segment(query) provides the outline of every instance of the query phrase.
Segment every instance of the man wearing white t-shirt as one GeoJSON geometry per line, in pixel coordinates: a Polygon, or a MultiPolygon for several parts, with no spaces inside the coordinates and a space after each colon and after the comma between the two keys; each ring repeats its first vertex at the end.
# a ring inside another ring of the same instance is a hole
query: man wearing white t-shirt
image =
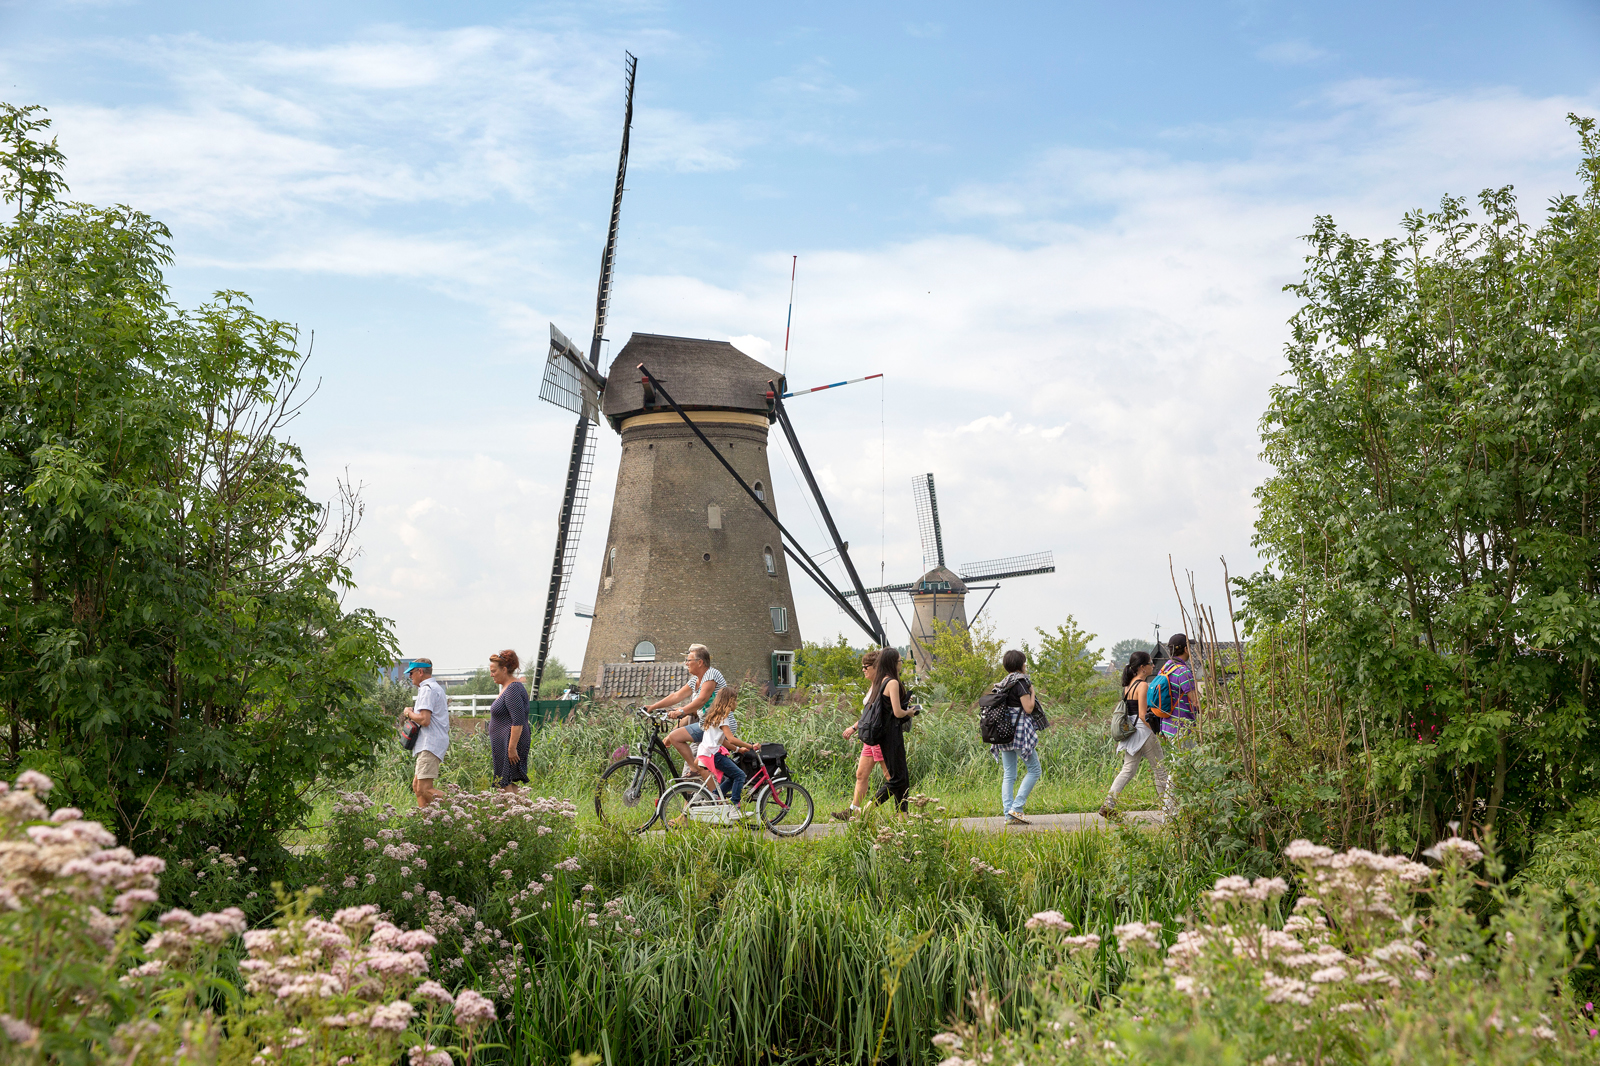
{"type": "Polygon", "coordinates": [[[409,662],[407,674],[409,680],[418,690],[414,706],[405,712],[405,717],[421,727],[413,749],[415,768],[412,786],[419,807],[427,807],[438,794],[434,786],[450,742],[448,697],[442,684],[432,677],[432,664],[430,659],[414,659],[409,662]]]}

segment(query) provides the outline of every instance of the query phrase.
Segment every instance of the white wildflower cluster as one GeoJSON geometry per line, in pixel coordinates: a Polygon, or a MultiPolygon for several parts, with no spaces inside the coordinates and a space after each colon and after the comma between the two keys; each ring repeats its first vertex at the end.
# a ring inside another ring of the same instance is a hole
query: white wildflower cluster
{"type": "Polygon", "coordinates": [[[969,864],[973,872],[978,874],[1001,875],[1005,874],[1006,870],[991,865],[987,863],[975,856],[969,858],[969,864]]]}
{"type": "Polygon", "coordinates": [[[1119,951],[1125,954],[1132,950],[1143,950],[1156,951],[1161,947],[1160,931],[1163,925],[1157,921],[1145,922],[1136,921],[1115,926],[1112,933],[1117,937],[1119,951]]]}
{"type": "MultiPolygon", "coordinates": [[[[1036,913],[1024,923],[1025,929],[1064,934],[1069,933],[1074,927],[1060,912],[1051,910],[1036,913]]],[[[1101,940],[1099,935],[1090,933],[1076,936],[1066,935],[1060,936],[1056,941],[1062,950],[1073,956],[1086,952],[1092,953],[1098,950],[1101,940]]]]}
{"type": "Polygon", "coordinates": [[[98,822],[83,819],[80,809],[64,807],[51,812],[42,800],[53,790],[53,781],[36,771],[25,771],[12,785],[0,780],[0,911],[18,912],[46,906],[59,914],[59,920],[69,924],[109,951],[119,933],[129,932],[144,908],[155,901],[159,874],[166,868],[163,859],[136,855],[128,848],[116,846],[115,837],[98,822]]]}

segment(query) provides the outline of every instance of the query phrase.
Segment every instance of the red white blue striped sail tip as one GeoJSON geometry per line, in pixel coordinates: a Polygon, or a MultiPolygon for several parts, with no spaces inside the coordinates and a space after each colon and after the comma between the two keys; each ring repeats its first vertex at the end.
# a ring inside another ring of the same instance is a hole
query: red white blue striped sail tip
{"type": "Polygon", "coordinates": [[[849,384],[880,378],[885,375],[878,373],[854,379],[819,386],[809,389],[783,393],[781,398],[785,399],[819,392],[849,384]]]}

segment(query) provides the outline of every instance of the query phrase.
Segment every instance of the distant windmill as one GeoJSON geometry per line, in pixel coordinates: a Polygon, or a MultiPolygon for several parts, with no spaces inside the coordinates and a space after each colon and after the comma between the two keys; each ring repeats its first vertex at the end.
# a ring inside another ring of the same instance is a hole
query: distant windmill
{"type": "Polygon", "coordinates": [[[587,358],[552,322],[549,351],[539,398],[577,414],[563,497],[558,519],[554,557],[537,658],[534,665],[532,689],[537,694],[575,564],[591,478],[596,438],[591,426],[599,420],[599,405],[607,380],[599,371],[599,359],[607,315],[628,156],[637,58],[626,52],[625,118],[607,238],[602,255],[593,332],[587,358]]]}
{"type": "MultiPolygon", "coordinates": [[[[969,625],[964,602],[968,592],[985,591],[989,593],[970,621],[975,623],[999,585],[991,582],[1054,572],[1053,554],[1049,551],[964,564],[954,572],[947,567],[933,473],[913,477],[912,484],[926,573],[915,582],[887,585],[865,590],[865,595],[886,597],[898,609],[899,603],[909,600],[913,608],[913,619],[907,626],[918,668],[925,670],[932,664],[928,646],[934,636],[934,621],[966,629],[969,625]]],[[[846,598],[854,598],[854,593],[846,591],[846,598]]]]}

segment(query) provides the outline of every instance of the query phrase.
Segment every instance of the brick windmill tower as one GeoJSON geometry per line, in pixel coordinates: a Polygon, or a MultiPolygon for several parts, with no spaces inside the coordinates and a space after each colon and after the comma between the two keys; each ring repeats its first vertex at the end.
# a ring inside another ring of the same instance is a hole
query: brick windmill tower
{"type": "Polygon", "coordinates": [[[621,436],[622,451],[581,684],[596,687],[596,696],[651,696],[680,671],[683,651],[696,641],[712,648],[714,664],[733,682],[751,676],[782,688],[792,683],[792,662],[800,637],[780,530],[724,469],[679,414],[661,402],[633,368],[645,362],[711,444],[775,514],[767,452],[771,412],[767,392],[777,373],[725,342],[635,333],[613,361],[603,396],[602,415],[621,436]]]}

